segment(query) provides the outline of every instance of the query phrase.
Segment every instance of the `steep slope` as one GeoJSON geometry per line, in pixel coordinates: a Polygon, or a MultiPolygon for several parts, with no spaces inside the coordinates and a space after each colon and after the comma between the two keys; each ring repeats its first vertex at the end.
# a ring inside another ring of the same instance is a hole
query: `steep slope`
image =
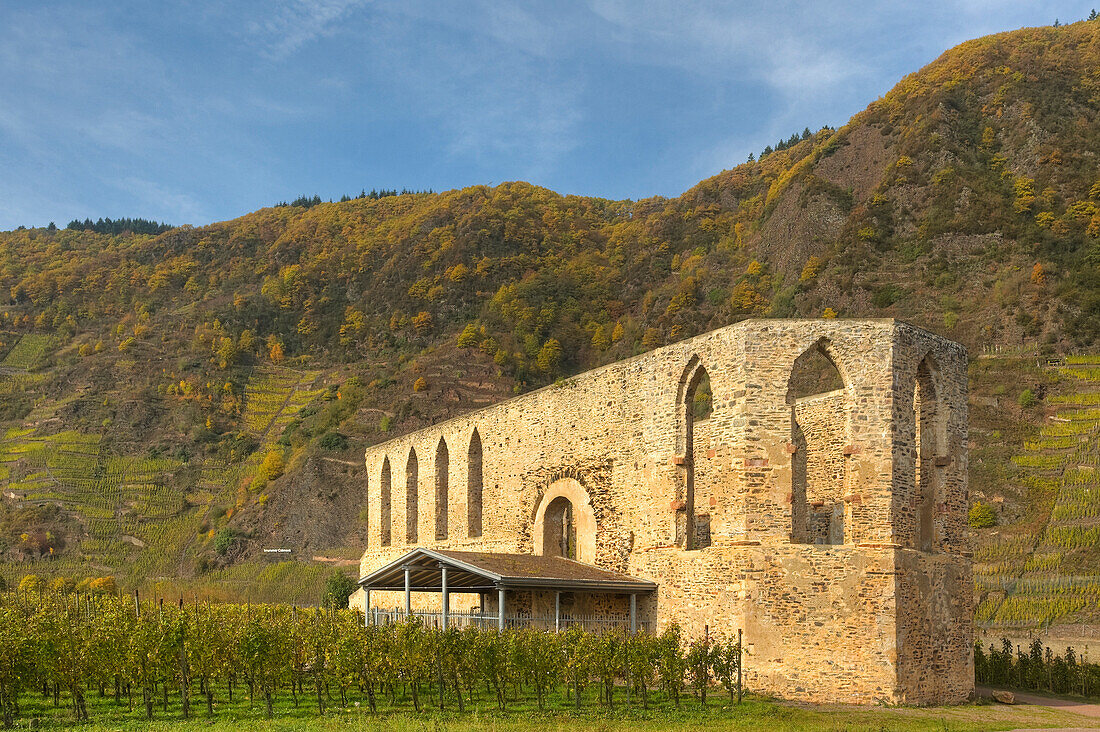
{"type": "Polygon", "coordinates": [[[573,373],[751,316],[898,316],[960,340],[977,356],[975,377],[974,490],[1002,507],[1008,524],[1043,504],[1002,456],[1007,433],[1019,443],[1046,418],[1042,407],[1020,408],[1016,395],[1050,380],[1030,359],[1003,358],[1007,353],[1049,355],[1094,347],[1100,334],[1100,126],[1100,22],[1002,33],[963,44],[904,80],[848,123],[709,178],[677,198],[619,201],[567,196],[524,183],[265,209],[228,222],[140,235],[30,229],[0,234],[0,417],[5,431],[0,442],[0,550],[9,579],[28,571],[121,574],[134,583],[161,578],[246,593],[296,575],[292,565],[262,565],[262,548],[290,548],[295,559],[351,559],[358,545],[362,477],[357,460],[364,446],[573,373]]]}

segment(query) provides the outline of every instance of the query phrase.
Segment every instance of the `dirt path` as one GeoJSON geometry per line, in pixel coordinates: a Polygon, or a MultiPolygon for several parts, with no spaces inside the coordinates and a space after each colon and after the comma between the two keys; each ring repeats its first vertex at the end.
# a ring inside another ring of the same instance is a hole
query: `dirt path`
{"type": "MultiPolygon", "coordinates": [[[[1023,691],[1012,691],[1018,705],[1031,705],[1075,713],[1095,721],[1087,726],[1091,728],[1100,723],[1100,704],[1074,699],[1064,698],[1023,691]]],[[[991,698],[993,688],[980,686],[976,688],[977,694],[985,698],[991,698]]]]}

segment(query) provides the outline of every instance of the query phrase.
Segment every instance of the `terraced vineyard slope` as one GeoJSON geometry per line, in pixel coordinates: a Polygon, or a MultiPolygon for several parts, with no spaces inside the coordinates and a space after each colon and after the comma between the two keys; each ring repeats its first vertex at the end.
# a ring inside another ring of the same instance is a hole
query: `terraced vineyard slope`
{"type": "MultiPolygon", "coordinates": [[[[978,623],[992,628],[1049,633],[1052,626],[1092,626],[1100,622],[1100,356],[1070,356],[1064,359],[1051,359],[1043,367],[1044,406],[1038,406],[1038,427],[1011,459],[1010,479],[1027,498],[1028,511],[1018,520],[1001,526],[976,531],[975,574],[980,603],[977,612],[978,623]]],[[[1079,627],[1074,631],[1064,627],[1055,633],[1089,633],[1079,627]]],[[[993,501],[1003,502],[1003,496],[994,496],[993,501]]]]}

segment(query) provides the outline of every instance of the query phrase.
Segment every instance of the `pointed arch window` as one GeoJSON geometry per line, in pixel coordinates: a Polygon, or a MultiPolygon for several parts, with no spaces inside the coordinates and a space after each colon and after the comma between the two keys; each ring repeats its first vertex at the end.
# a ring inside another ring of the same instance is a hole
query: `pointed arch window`
{"type": "Polygon", "coordinates": [[[832,356],[829,342],[823,338],[795,359],[789,379],[787,397],[791,418],[791,543],[842,544],[845,539],[846,507],[844,501],[847,480],[848,460],[845,450],[850,440],[850,396],[843,377],[832,356]]]}
{"type": "Polygon", "coordinates": [[[448,539],[449,528],[448,524],[449,518],[448,513],[449,497],[449,452],[445,440],[441,437],[437,446],[435,466],[435,539],[439,541],[448,539]]]}
{"type": "Polygon", "coordinates": [[[468,537],[473,538],[482,537],[483,464],[482,442],[478,431],[476,427],[471,437],[468,451],[467,474],[467,521],[468,537]]]}
{"type": "Polygon", "coordinates": [[[418,542],[419,497],[418,490],[419,486],[418,479],[418,462],[415,449],[411,449],[409,455],[406,468],[406,544],[412,544],[418,542]]]}
{"type": "Polygon", "coordinates": [[[914,387],[913,403],[914,411],[914,484],[918,507],[916,532],[917,536],[916,546],[922,551],[934,551],[938,543],[936,522],[937,506],[942,499],[942,467],[939,463],[941,456],[946,455],[946,435],[944,413],[937,391],[936,382],[937,366],[930,356],[926,356],[918,366],[914,387]]]}
{"type": "Polygon", "coordinates": [[[713,399],[709,374],[697,356],[692,358],[684,373],[681,383],[679,411],[682,428],[680,449],[682,456],[682,495],[680,499],[682,507],[676,513],[676,543],[690,550],[703,548],[711,544],[710,523],[710,513],[696,513],[696,501],[698,489],[704,486],[704,467],[706,444],[705,435],[713,409],[713,399]]]}
{"type": "Polygon", "coordinates": [[[379,509],[380,531],[380,546],[390,546],[392,541],[391,508],[391,470],[388,455],[383,461],[380,476],[380,498],[379,509]]]}

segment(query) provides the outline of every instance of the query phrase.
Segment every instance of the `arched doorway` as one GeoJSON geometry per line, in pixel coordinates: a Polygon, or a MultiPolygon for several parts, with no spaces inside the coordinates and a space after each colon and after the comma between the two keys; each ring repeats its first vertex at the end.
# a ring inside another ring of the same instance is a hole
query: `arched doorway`
{"type": "Polygon", "coordinates": [[[535,554],[549,556],[561,556],[583,562],[595,563],[596,521],[591,501],[586,491],[576,479],[564,478],[553,482],[548,488],[540,501],[534,517],[532,536],[535,554]]]}
{"type": "Polygon", "coordinates": [[[576,526],[571,502],[563,496],[559,496],[548,504],[544,515],[543,530],[543,554],[549,556],[560,556],[570,559],[576,559],[576,526]]]}

